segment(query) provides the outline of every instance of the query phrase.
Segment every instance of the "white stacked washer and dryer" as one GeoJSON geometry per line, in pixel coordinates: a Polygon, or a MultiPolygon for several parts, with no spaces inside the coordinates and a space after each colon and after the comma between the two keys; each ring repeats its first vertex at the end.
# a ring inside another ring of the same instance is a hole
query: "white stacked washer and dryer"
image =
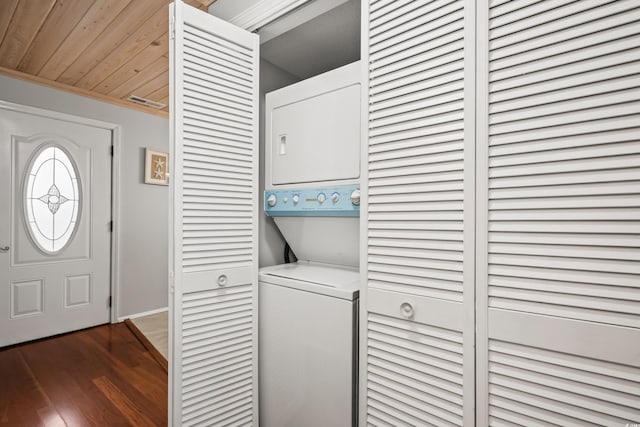
{"type": "Polygon", "coordinates": [[[299,261],[260,269],[259,279],[259,325],[260,419],[262,427],[328,427],[355,426],[357,422],[357,342],[359,273],[360,105],[360,63],[356,62],[270,93],[266,95],[265,212],[272,217],[299,261]]]}

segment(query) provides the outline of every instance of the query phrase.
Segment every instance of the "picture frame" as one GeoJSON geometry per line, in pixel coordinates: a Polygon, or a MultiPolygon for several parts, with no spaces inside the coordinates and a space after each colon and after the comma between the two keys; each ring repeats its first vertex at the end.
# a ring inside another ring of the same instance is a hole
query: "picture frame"
{"type": "Polygon", "coordinates": [[[169,185],[168,153],[156,151],[146,148],[145,151],[145,178],[144,182],[147,184],[162,185],[169,185]]]}

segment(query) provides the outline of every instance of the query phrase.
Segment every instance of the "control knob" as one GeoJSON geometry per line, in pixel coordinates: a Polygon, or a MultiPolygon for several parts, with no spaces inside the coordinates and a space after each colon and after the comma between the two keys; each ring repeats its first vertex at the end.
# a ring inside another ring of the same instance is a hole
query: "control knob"
{"type": "Polygon", "coordinates": [[[275,206],[277,202],[277,198],[275,194],[270,194],[267,199],[267,203],[270,207],[274,207],[275,206]]]}
{"type": "Polygon", "coordinates": [[[331,199],[333,203],[337,203],[339,200],[339,193],[335,192],[334,192],[331,197],[331,199]]]}
{"type": "Polygon", "coordinates": [[[320,193],[317,195],[317,199],[320,204],[324,203],[326,199],[326,195],[324,193],[320,193]]]}
{"type": "Polygon", "coordinates": [[[353,205],[359,205],[360,203],[360,191],[358,188],[351,193],[350,198],[353,205]]]}
{"type": "Polygon", "coordinates": [[[293,195],[292,200],[294,204],[297,204],[299,201],[299,195],[295,194],[297,195],[293,195]]]}

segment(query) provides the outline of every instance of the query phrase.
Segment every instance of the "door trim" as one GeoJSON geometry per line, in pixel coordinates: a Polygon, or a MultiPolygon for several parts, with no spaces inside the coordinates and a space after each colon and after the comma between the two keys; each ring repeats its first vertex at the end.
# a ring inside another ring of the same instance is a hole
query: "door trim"
{"type": "Polygon", "coordinates": [[[24,113],[57,120],[94,127],[107,130],[111,132],[111,142],[113,149],[111,172],[111,216],[113,223],[113,227],[111,235],[110,288],[111,299],[112,303],[110,309],[110,323],[114,323],[118,322],[118,297],[120,264],[118,255],[120,242],[120,166],[121,126],[116,124],[54,111],[0,100],[0,110],[4,110],[24,113]]]}

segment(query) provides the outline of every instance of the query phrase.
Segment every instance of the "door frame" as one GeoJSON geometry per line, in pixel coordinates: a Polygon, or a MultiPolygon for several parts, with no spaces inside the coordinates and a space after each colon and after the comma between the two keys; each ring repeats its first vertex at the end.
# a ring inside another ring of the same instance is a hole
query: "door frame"
{"type": "Polygon", "coordinates": [[[110,317],[110,323],[116,323],[118,319],[118,296],[120,264],[119,259],[120,231],[120,162],[121,126],[113,123],[83,117],[6,101],[0,99],[0,110],[5,110],[34,115],[46,118],[94,127],[111,131],[111,142],[113,149],[111,167],[111,211],[112,229],[110,242],[111,246],[110,275],[110,294],[111,298],[110,317]]]}

